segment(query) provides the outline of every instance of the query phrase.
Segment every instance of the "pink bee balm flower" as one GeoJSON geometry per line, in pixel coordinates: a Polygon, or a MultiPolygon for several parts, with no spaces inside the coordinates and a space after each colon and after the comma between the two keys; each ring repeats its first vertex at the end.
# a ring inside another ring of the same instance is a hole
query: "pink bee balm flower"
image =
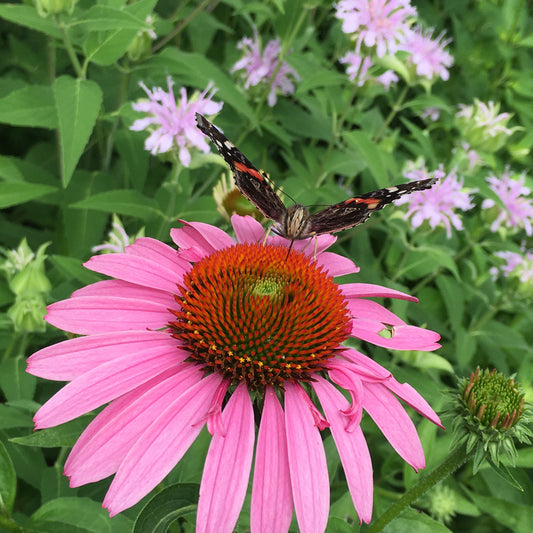
{"type": "Polygon", "coordinates": [[[410,5],[409,0],[341,0],[335,5],[336,11],[336,17],[343,20],[342,31],[349,34],[353,34],[356,41],[356,52],[359,53],[362,44],[370,48],[375,47],[378,57],[383,57],[386,53],[393,54],[398,48],[399,44],[405,40],[405,35],[409,31],[410,19],[416,17],[416,9],[410,5]]]}
{"type": "Polygon", "coordinates": [[[245,499],[256,444],[251,501],[251,532],[288,531],[294,509],[301,531],[325,531],[329,510],[329,485],[326,458],[319,430],[329,427],[338,449],[359,521],[371,521],[373,485],[371,457],[360,425],[363,409],[372,417],[395,449],[415,470],[425,467],[424,454],[414,424],[400,403],[399,398],[440,427],[439,417],[410,385],[396,381],[391,373],[358,351],[341,344],[350,337],[392,349],[432,351],[438,347],[439,334],[410,325],[369,298],[383,297],[417,301],[414,297],[385,287],[363,283],[335,284],[334,277],[358,270],[350,259],[325,251],[336,239],[328,234],[317,238],[316,251],[304,241],[289,242],[276,235],[264,240],[263,227],[251,217],[232,217],[237,242],[217,227],[201,223],[187,223],[170,233],[179,250],[150,238],[140,238],[123,253],[94,256],[84,266],[116,279],[98,282],[75,292],[71,298],[48,306],[48,323],[80,336],[40,350],[29,358],[28,372],[47,379],[71,381],[40,408],[34,418],[37,430],[61,424],[109,403],[84,430],[65,463],[65,473],[74,487],[115,475],[103,503],[112,516],[130,507],[156,487],[183,457],[206,423],[212,435],[201,482],[196,531],[232,532],[245,499]],[[311,389],[317,394],[324,416],[310,398],[311,389]],[[257,436],[254,427],[254,407],[261,415],[257,436]],[[350,403],[339,390],[349,392],[350,403]]]}
{"type": "Polygon", "coordinates": [[[351,81],[357,80],[357,86],[363,86],[368,81],[374,79],[374,81],[383,85],[387,90],[391,84],[398,81],[398,76],[393,71],[389,70],[374,78],[368,74],[369,69],[373,66],[373,62],[369,56],[363,57],[355,52],[349,52],[339,59],[339,62],[347,65],[346,72],[351,81]]]}
{"type": "Polygon", "coordinates": [[[171,150],[177,150],[182,164],[188,168],[191,160],[189,148],[196,148],[207,154],[210,149],[205,137],[196,127],[195,113],[210,115],[216,114],[221,110],[223,103],[213,102],[212,97],[216,90],[210,86],[188,101],[186,89],[180,88],[180,99],[177,103],[172,87],[173,83],[170,77],[167,78],[168,92],[159,87],[154,87],[151,91],[141,81],[140,85],[148,96],[148,100],[142,100],[132,104],[133,109],[148,114],[145,118],[137,119],[129,129],[136,131],[147,130],[151,133],[145,142],[145,149],[149,150],[152,154],[165,153],[171,150]]]}
{"type": "Polygon", "coordinates": [[[256,86],[260,84],[265,84],[270,86],[267,101],[269,106],[272,107],[276,104],[278,90],[285,95],[293,94],[295,90],[294,84],[289,77],[291,76],[297,81],[300,79],[296,71],[285,61],[279,66],[279,56],[281,52],[281,44],[279,38],[274,39],[269,41],[262,52],[257,31],[254,30],[254,38],[244,37],[237,45],[238,49],[243,50],[245,55],[232,67],[232,73],[244,69],[246,78],[245,87],[247,89],[251,86],[256,86]]]}
{"type": "Polygon", "coordinates": [[[485,199],[482,204],[482,209],[489,209],[497,206],[498,214],[491,226],[491,231],[496,232],[501,226],[517,228],[524,228],[527,235],[531,236],[533,232],[532,224],[533,218],[533,201],[528,197],[532,191],[525,184],[525,174],[520,175],[518,179],[514,179],[511,175],[509,167],[507,167],[504,173],[499,177],[492,175],[487,178],[491,188],[499,197],[504,207],[503,209],[491,199],[485,199]]]}
{"type": "Polygon", "coordinates": [[[445,226],[447,238],[451,238],[451,226],[458,230],[463,230],[462,220],[454,211],[459,210],[465,211],[475,207],[468,192],[462,192],[462,182],[453,170],[447,176],[440,165],[438,170],[428,173],[425,168],[418,170],[412,170],[404,174],[406,178],[416,180],[430,178],[439,178],[439,182],[430,190],[413,192],[408,198],[404,197],[396,201],[396,205],[406,204],[409,206],[406,218],[411,217],[412,227],[416,229],[422,224],[424,220],[428,220],[430,227],[445,226]]]}
{"type": "Polygon", "coordinates": [[[521,254],[510,251],[495,252],[496,256],[507,262],[498,268],[494,267],[490,270],[494,278],[497,278],[500,270],[504,277],[517,277],[522,283],[527,284],[531,287],[531,282],[533,282],[533,250],[528,250],[521,254]]]}
{"type": "Polygon", "coordinates": [[[432,39],[433,29],[425,31],[418,27],[408,33],[405,41],[402,46],[402,49],[409,53],[408,61],[415,65],[417,75],[432,80],[439,76],[445,81],[449,79],[449,73],[447,69],[453,64],[453,57],[443,48],[452,41],[448,39],[443,40],[444,32],[441,33],[436,39],[432,39]]]}

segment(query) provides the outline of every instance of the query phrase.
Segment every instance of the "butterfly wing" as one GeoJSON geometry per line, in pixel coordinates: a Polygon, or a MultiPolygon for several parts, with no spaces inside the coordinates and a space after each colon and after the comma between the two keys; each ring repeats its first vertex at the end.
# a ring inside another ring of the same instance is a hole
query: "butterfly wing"
{"type": "Polygon", "coordinates": [[[248,159],[210,122],[200,114],[196,113],[196,120],[198,128],[211,140],[232,171],[234,175],[236,185],[243,195],[266,217],[277,222],[282,222],[286,213],[286,209],[282,201],[269,184],[265,175],[256,169],[248,159]]]}
{"type": "Polygon", "coordinates": [[[382,208],[406,194],[431,188],[438,180],[437,178],[415,181],[373,191],[331,206],[311,215],[307,230],[308,235],[319,235],[327,233],[333,233],[359,225],[366,221],[372,213],[382,208]]]}

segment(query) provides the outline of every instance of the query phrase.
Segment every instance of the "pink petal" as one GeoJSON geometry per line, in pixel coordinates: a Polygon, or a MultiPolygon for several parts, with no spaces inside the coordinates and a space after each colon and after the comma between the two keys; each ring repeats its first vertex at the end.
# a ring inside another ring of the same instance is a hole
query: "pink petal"
{"type": "Polygon", "coordinates": [[[238,243],[261,243],[265,235],[265,229],[257,220],[249,216],[241,216],[236,214],[231,217],[231,221],[236,237],[238,243]]]}
{"type": "Polygon", "coordinates": [[[199,382],[202,376],[197,365],[185,364],[179,367],[170,369],[133,390],[116,399],[101,412],[97,416],[84,431],[74,446],[65,464],[64,472],[70,479],[70,486],[74,487],[100,480],[116,472],[128,451],[160,414],[184,392],[199,382]]]}
{"type": "Polygon", "coordinates": [[[45,320],[59,329],[82,335],[129,330],[158,329],[166,326],[173,316],[163,305],[145,300],[135,300],[112,296],[104,297],[78,297],[60,301],[48,306],[45,320]]]}
{"type": "Polygon", "coordinates": [[[179,350],[179,342],[171,337],[168,333],[155,331],[133,331],[129,332],[109,333],[76,338],[64,341],[42,349],[30,356],[27,361],[28,365],[27,371],[31,374],[48,379],[60,381],[70,381],[100,365],[120,357],[141,351],[149,351],[153,350],[172,351],[179,357],[185,358],[188,354],[179,350]]]}
{"type": "Polygon", "coordinates": [[[360,270],[351,259],[342,256],[331,252],[324,252],[317,255],[316,260],[317,265],[323,267],[325,271],[327,271],[330,276],[334,277],[352,273],[356,273],[360,270]]]}
{"type": "Polygon", "coordinates": [[[363,521],[369,523],[372,515],[373,493],[373,474],[371,458],[365,438],[359,425],[355,426],[352,431],[346,431],[350,420],[342,413],[349,411],[351,406],[343,395],[332,385],[322,377],[316,375],[316,381],[310,382],[320,401],[327,419],[330,424],[330,429],[338,450],[354,505],[358,514],[360,523],[363,521]]]}
{"type": "Polygon", "coordinates": [[[219,374],[211,374],[176,398],[153,422],[127,452],[112,482],[104,500],[103,505],[113,516],[135,504],[155,487],[176,465],[201,431],[210,406],[211,398],[221,380],[219,374]]]}
{"type": "Polygon", "coordinates": [[[377,383],[364,383],[365,394],[363,401],[364,408],[372,418],[399,455],[416,470],[425,467],[424,452],[414,425],[407,413],[395,396],[383,385],[377,383]]]}
{"type": "Polygon", "coordinates": [[[156,348],[150,347],[133,352],[114,359],[95,368],[75,379],[60,390],[38,410],[34,418],[36,428],[40,429],[60,424],[69,421],[98,407],[137,387],[166,370],[179,365],[183,357],[174,346],[163,345],[156,348]]]}
{"type": "Polygon", "coordinates": [[[168,270],[177,272],[190,269],[190,264],[179,257],[177,250],[156,239],[145,237],[136,239],[133,244],[126,247],[125,252],[127,254],[137,255],[143,257],[148,257],[164,267],[168,270]]]}
{"type": "Polygon", "coordinates": [[[172,240],[181,248],[192,248],[201,252],[204,257],[216,251],[236,244],[231,237],[221,229],[204,223],[196,222],[188,222],[180,220],[185,225],[181,228],[173,228],[170,233],[172,240]]]}
{"type": "Polygon", "coordinates": [[[414,297],[396,290],[377,285],[364,283],[351,283],[340,285],[341,290],[346,298],[363,297],[387,297],[405,300],[409,301],[418,302],[418,299],[414,297]]]}
{"type": "Polygon", "coordinates": [[[173,270],[168,269],[164,266],[151,258],[144,257],[123,253],[115,253],[92,256],[84,265],[87,269],[143,286],[170,292],[177,292],[177,284],[182,282],[185,269],[173,270]]]}
{"type": "Polygon", "coordinates": [[[292,489],[297,520],[301,533],[324,531],[328,521],[330,494],[326,458],[320,434],[308,405],[301,395],[305,394],[301,386],[290,382],[285,382],[285,419],[292,489]]]}
{"type": "Polygon", "coordinates": [[[347,307],[353,317],[359,319],[365,319],[373,321],[377,321],[389,325],[403,325],[405,322],[381,305],[374,301],[363,299],[349,299],[347,302],[347,307]]]}
{"type": "Polygon", "coordinates": [[[423,416],[435,424],[444,429],[444,428],[438,416],[435,412],[422,396],[408,383],[399,383],[392,375],[390,379],[383,383],[388,389],[423,416]]]}
{"type": "Polygon", "coordinates": [[[392,376],[391,372],[377,363],[367,356],[354,349],[348,348],[339,353],[340,360],[336,361],[336,364],[346,365],[341,359],[345,359],[350,362],[354,363],[355,367],[348,363],[348,367],[350,371],[355,372],[358,376],[363,377],[366,381],[371,380],[382,381],[388,379],[392,376]]]}
{"type": "Polygon", "coordinates": [[[83,296],[103,296],[107,297],[111,295],[118,297],[145,300],[160,304],[166,308],[177,308],[178,306],[175,300],[175,296],[165,291],[147,288],[121,280],[104,280],[81,288],[75,291],[71,296],[72,298],[83,296]]]}
{"type": "Polygon", "coordinates": [[[267,387],[258,436],[255,459],[251,505],[251,532],[282,533],[288,531],[292,517],[293,503],[289,468],[284,415],[283,410],[272,387],[267,387]]]}
{"type": "Polygon", "coordinates": [[[392,335],[389,339],[378,334],[385,329],[382,323],[369,320],[355,319],[352,324],[352,336],[372,343],[376,345],[392,349],[430,351],[437,349],[441,346],[436,341],[440,339],[440,335],[430,330],[407,325],[394,326],[392,329],[392,335]]]}
{"type": "Polygon", "coordinates": [[[249,394],[245,383],[241,383],[231,396],[222,414],[222,420],[226,427],[225,436],[218,432],[214,435],[208,451],[201,483],[198,507],[196,529],[196,533],[218,532],[216,533],[232,532],[239,516],[246,494],[253,454],[255,432],[253,409],[249,394]]]}

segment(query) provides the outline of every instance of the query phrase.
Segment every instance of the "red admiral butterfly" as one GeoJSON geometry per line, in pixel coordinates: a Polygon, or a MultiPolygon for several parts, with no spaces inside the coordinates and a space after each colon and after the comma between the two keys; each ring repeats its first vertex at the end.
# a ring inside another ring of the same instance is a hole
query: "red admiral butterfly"
{"type": "Polygon", "coordinates": [[[214,125],[201,115],[196,113],[197,126],[214,144],[233,172],[236,185],[243,195],[266,217],[276,222],[273,232],[290,240],[306,239],[313,236],[341,231],[361,224],[367,220],[371,214],[404,195],[432,187],[436,183],[437,178],[428,179],[396,185],[367,193],[328,207],[312,215],[304,205],[296,204],[287,208],[270,185],[265,174],[255,168],[252,164],[214,125]]]}

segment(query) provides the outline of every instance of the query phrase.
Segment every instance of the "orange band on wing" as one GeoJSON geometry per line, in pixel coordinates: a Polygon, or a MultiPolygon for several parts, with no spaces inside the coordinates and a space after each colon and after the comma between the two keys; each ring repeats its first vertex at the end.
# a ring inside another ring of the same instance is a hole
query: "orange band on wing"
{"type": "Polygon", "coordinates": [[[245,164],[236,161],[235,163],[234,161],[234,167],[238,170],[245,173],[250,174],[262,181],[265,179],[263,177],[260,173],[260,172],[255,169],[247,167],[245,164]]]}

